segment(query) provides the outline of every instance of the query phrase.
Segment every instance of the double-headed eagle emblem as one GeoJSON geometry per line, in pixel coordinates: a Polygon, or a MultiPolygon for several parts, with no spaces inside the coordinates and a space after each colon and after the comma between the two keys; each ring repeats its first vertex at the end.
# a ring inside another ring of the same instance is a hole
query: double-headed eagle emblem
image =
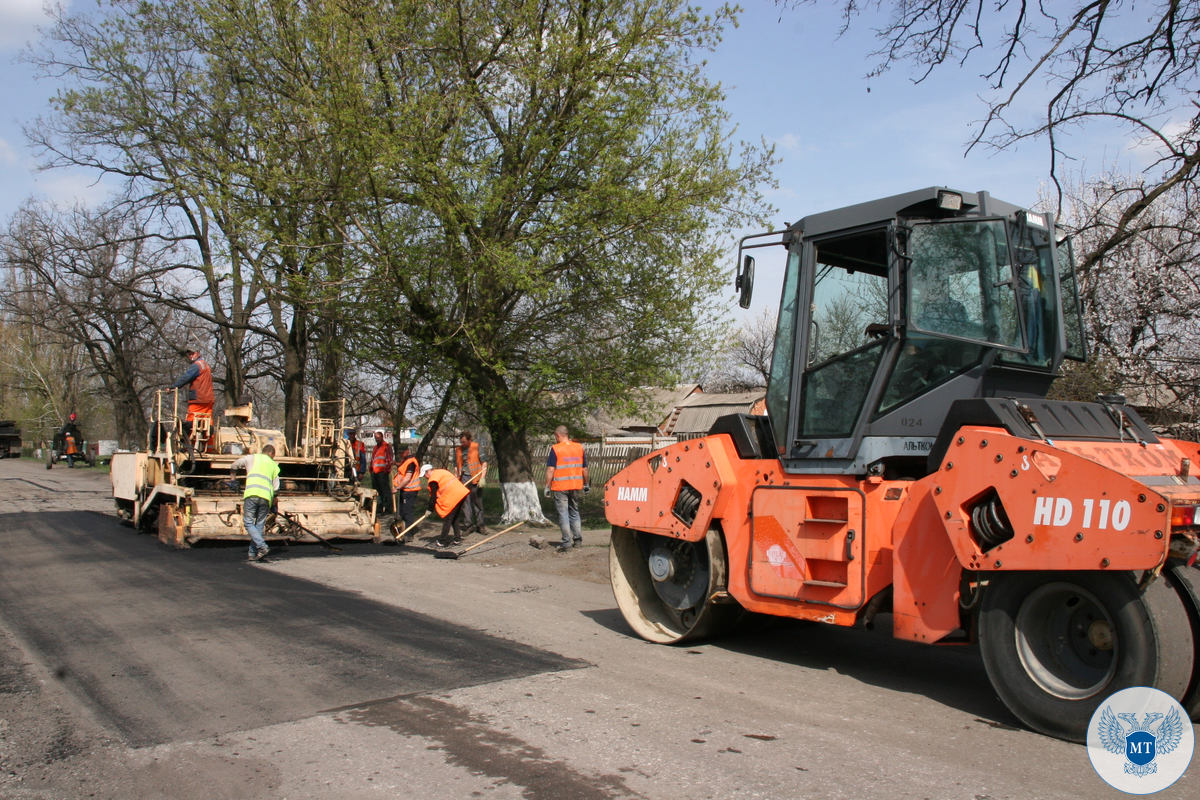
{"type": "Polygon", "coordinates": [[[1107,751],[1125,756],[1124,772],[1139,777],[1157,772],[1156,756],[1170,753],[1179,745],[1183,734],[1183,724],[1178,708],[1174,708],[1166,715],[1156,712],[1144,713],[1142,723],[1138,723],[1136,713],[1113,713],[1110,707],[1104,707],[1098,725],[1099,740],[1107,751]],[[1129,730],[1125,730],[1118,718],[1128,726],[1129,730]]]}

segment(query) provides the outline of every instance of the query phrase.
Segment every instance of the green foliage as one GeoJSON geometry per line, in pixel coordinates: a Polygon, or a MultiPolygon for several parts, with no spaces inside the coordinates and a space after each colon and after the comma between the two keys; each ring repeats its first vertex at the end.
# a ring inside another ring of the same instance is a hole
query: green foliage
{"type": "Polygon", "coordinates": [[[163,0],[123,5],[98,27],[64,25],[62,35],[88,42],[74,69],[95,70],[90,87],[59,96],[60,109],[92,148],[115,141],[126,156],[116,170],[150,183],[184,212],[194,234],[212,220],[221,231],[206,252],[213,265],[230,262],[229,282],[216,268],[202,271],[209,296],[229,299],[211,321],[252,331],[282,353],[289,408],[317,336],[321,387],[334,387],[345,364],[332,343],[346,331],[371,332],[380,342],[346,341],[371,362],[409,375],[417,361],[438,385],[456,377],[492,435],[503,480],[529,479],[526,430],[579,417],[586,408],[622,402],[637,385],[673,383],[681,370],[715,345],[722,254],[731,232],[765,210],[759,187],[769,181],[770,148],[735,142],[720,87],[707,81],[696,55],[714,44],[734,16],[726,6],[708,16],[678,0],[462,0],[452,4],[407,0],[275,2],[271,0],[163,0]]]}
{"type": "Polygon", "coordinates": [[[604,401],[617,401],[638,385],[675,382],[678,368],[713,345],[714,297],[722,278],[718,260],[723,234],[761,208],[757,187],[766,179],[771,155],[763,148],[738,148],[731,142],[719,88],[705,81],[691,53],[714,42],[729,14],[704,17],[677,3],[474,2],[437,10],[418,3],[374,19],[364,14],[344,36],[360,35],[375,61],[354,97],[329,97],[331,125],[345,119],[333,110],[358,109],[337,138],[373,165],[371,183],[355,205],[353,239],[373,271],[365,295],[379,303],[400,300],[395,325],[437,354],[467,380],[487,426],[521,432],[604,401]]]}

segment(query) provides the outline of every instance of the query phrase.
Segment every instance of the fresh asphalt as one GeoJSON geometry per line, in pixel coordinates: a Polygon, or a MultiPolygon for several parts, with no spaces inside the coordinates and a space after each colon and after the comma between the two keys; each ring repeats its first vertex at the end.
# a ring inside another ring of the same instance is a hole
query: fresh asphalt
{"type": "Polygon", "coordinates": [[[0,561],[0,607],[17,636],[33,646],[61,681],[134,746],[159,744],[300,719],[326,710],[390,696],[433,692],[581,666],[583,662],[471,630],[426,614],[389,607],[358,594],[283,574],[263,565],[242,562],[244,547],[198,547],[184,554],[168,550],[109,516],[96,513],[60,512],[0,514],[4,556],[0,561]]]}

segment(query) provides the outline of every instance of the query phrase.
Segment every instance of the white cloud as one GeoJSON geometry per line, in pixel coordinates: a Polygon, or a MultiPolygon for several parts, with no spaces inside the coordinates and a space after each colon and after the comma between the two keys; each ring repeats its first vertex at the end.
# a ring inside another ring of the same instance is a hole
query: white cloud
{"type": "MultiPolygon", "coordinates": [[[[1136,164],[1138,169],[1147,169],[1168,154],[1160,139],[1140,129],[1136,129],[1126,140],[1126,151],[1136,164]]],[[[1190,131],[1190,120],[1186,118],[1171,119],[1160,126],[1159,132],[1170,141],[1177,142],[1190,131]]]]}
{"type": "Polygon", "coordinates": [[[16,151],[8,141],[0,136],[0,167],[10,167],[18,164],[19,158],[16,151]]]}
{"type": "Polygon", "coordinates": [[[101,204],[111,194],[112,188],[103,181],[97,182],[94,176],[83,172],[75,172],[63,170],[55,170],[38,174],[35,178],[36,193],[57,206],[69,207],[79,204],[87,206],[95,206],[101,204]]]}
{"type": "Polygon", "coordinates": [[[773,143],[783,150],[791,151],[798,150],[801,146],[801,138],[797,135],[793,133],[788,133],[776,138],[773,143]]]}
{"type": "Polygon", "coordinates": [[[0,50],[15,50],[38,37],[38,27],[46,24],[49,19],[44,0],[0,0],[0,50]]]}

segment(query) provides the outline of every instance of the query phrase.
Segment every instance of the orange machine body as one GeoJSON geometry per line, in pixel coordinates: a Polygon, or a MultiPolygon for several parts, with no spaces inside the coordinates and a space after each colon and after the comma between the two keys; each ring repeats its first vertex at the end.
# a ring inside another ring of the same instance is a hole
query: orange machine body
{"type": "Polygon", "coordinates": [[[967,426],[959,430],[936,471],[918,481],[822,474],[787,474],[776,459],[740,459],[729,435],[715,435],[679,443],[644,456],[614,477],[606,487],[606,515],[612,525],[697,542],[714,526],[723,532],[729,563],[728,592],[746,610],[847,626],[857,624],[875,600],[891,596],[895,637],[926,642],[942,641],[965,626],[964,608],[974,587],[992,572],[1022,570],[1152,570],[1166,563],[1174,509],[1200,504],[1200,481],[1188,474],[1184,460],[1196,458],[1198,445],[1165,439],[1149,444],[1025,439],[999,428],[967,426]],[[971,508],[994,493],[1011,523],[1012,538],[989,547],[972,531],[971,508]],[[681,505],[681,493],[693,500],[681,505]]]}

